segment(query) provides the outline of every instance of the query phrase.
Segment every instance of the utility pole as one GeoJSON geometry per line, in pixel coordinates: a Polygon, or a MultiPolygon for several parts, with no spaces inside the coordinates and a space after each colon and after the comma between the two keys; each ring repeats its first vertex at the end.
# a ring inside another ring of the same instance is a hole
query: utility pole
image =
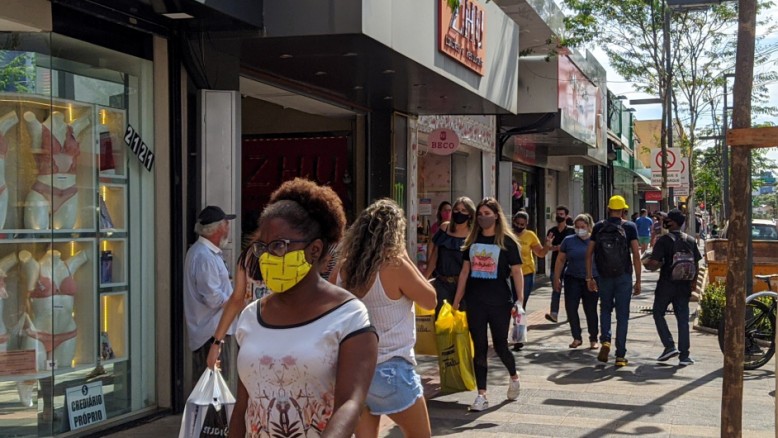
{"type": "MultiPolygon", "coordinates": [[[[721,436],[734,437],[742,437],[743,387],[744,334],[746,276],[748,257],[748,244],[750,237],[750,204],[751,182],[750,149],[746,147],[735,147],[731,155],[731,184],[729,188],[729,208],[728,270],[726,284],[725,343],[724,368],[721,413],[721,436]]],[[[756,0],[739,0],[738,16],[738,30],[735,75],[733,90],[733,108],[732,121],[733,129],[751,127],[751,102],[753,79],[756,24],[756,0]]],[[[727,148],[732,144],[727,140],[727,148]]]]}
{"type": "Polygon", "coordinates": [[[672,134],[672,103],[671,96],[672,92],[671,63],[671,57],[670,25],[671,13],[670,8],[666,1],[662,3],[664,15],[663,24],[663,39],[665,63],[665,91],[663,106],[665,129],[665,139],[661,142],[662,168],[662,179],[661,183],[662,199],[661,209],[666,212],[669,211],[669,193],[667,181],[667,150],[672,147],[673,132],[672,134]]]}

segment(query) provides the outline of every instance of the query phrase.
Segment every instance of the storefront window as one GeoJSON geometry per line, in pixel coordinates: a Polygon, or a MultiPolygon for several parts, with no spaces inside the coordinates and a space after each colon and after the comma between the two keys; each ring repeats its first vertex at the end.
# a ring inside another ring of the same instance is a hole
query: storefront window
{"type": "Polygon", "coordinates": [[[152,62],[54,34],[40,33],[0,33],[0,314],[0,402],[3,406],[0,428],[5,436],[49,436],[89,427],[155,404],[154,329],[154,178],[124,143],[127,127],[131,125],[153,151],[152,62]]]}

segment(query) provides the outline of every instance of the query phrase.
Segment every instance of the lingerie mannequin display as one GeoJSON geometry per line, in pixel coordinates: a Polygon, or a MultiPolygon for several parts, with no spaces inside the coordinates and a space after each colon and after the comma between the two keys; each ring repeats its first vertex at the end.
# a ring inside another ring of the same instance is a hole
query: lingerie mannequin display
{"type": "MultiPolygon", "coordinates": [[[[73,274],[89,259],[85,251],[80,251],[67,260],[63,260],[59,251],[50,249],[39,260],[35,260],[29,251],[24,250],[19,252],[18,259],[23,273],[29,306],[24,316],[21,350],[36,350],[37,371],[41,371],[53,368],[59,369],[71,367],[75,354],[77,329],[75,320],[73,316],[75,296],[78,287],[73,274]]],[[[28,406],[32,405],[31,397],[34,380],[18,383],[21,402],[28,406]]]]}
{"type": "Polygon", "coordinates": [[[8,206],[8,199],[9,195],[6,184],[5,173],[5,164],[8,151],[8,144],[5,135],[11,128],[17,124],[19,120],[16,111],[11,111],[0,117],[0,229],[4,228],[7,216],[8,206]]]}
{"type": "Polygon", "coordinates": [[[77,159],[80,152],[80,145],[76,137],[91,123],[88,115],[75,120],[69,125],[65,123],[62,112],[53,111],[48,119],[41,124],[33,112],[26,112],[23,116],[31,138],[31,148],[38,171],[38,176],[26,198],[24,213],[24,223],[26,228],[38,230],[51,228],[58,229],[71,229],[75,226],[78,210],[78,191],[76,183],[77,159]]]}
{"type": "Polygon", "coordinates": [[[10,270],[17,264],[18,260],[15,253],[11,253],[0,260],[0,352],[4,352],[7,351],[7,345],[9,338],[7,330],[2,317],[4,309],[4,300],[8,298],[8,293],[6,289],[5,281],[10,270]]]}

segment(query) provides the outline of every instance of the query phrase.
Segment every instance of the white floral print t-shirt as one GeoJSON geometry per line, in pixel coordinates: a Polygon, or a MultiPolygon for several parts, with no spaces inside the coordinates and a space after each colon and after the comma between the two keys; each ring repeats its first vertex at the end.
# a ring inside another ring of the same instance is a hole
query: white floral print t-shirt
{"type": "Polygon", "coordinates": [[[257,300],[247,306],[239,317],[235,337],[240,347],[237,362],[238,374],[248,393],[248,402],[245,415],[246,437],[318,437],[326,426],[333,412],[336,374],[340,344],[349,337],[374,329],[370,324],[367,310],[360,300],[352,299],[308,322],[289,326],[272,326],[262,321],[259,310],[262,300],[257,300]]]}

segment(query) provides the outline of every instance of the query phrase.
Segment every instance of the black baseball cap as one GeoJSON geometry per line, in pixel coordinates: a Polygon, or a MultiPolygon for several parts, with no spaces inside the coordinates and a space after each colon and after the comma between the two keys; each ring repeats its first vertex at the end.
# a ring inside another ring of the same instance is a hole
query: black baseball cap
{"type": "Polygon", "coordinates": [[[216,206],[207,206],[198,214],[198,222],[202,225],[207,225],[224,220],[232,220],[236,218],[236,214],[226,214],[220,207],[216,206]]]}
{"type": "Polygon", "coordinates": [[[674,209],[669,211],[666,218],[675,222],[680,226],[685,222],[685,217],[683,213],[678,209],[674,209]]]}

